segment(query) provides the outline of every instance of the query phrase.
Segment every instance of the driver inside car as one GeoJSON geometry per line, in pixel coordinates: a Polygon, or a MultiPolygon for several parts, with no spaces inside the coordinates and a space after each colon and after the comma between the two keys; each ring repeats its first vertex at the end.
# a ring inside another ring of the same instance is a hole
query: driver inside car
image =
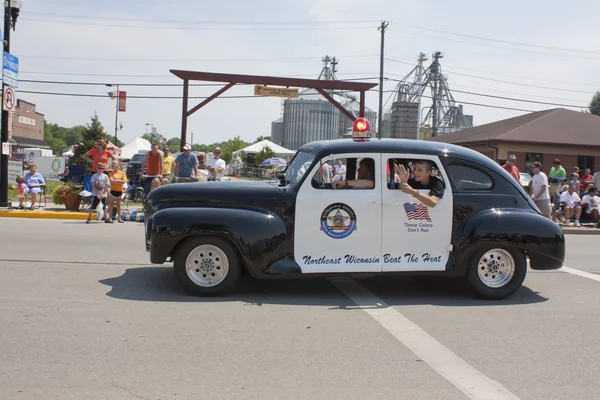
{"type": "Polygon", "coordinates": [[[374,177],[375,167],[374,160],[370,158],[365,158],[360,161],[359,166],[357,173],[357,179],[348,181],[348,179],[334,181],[332,185],[332,189],[345,188],[351,188],[374,189],[374,177]]]}
{"type": "Polygon", "coordinates": [[[433,162],[426,160],[413,161],[413,177],[411,177],[409,172],[404,165],[394,165],[395,172],[399,178],[400,182],[400,188],[403,192],[411,195],[427,206],[432,208],[436,206],[439,201],[443,196],[444,190],[444,186],[442,180],[432,175],[433,173],[433,162]],[[429,195],[420,193],[418,189],[429,189],[429,195]]]}

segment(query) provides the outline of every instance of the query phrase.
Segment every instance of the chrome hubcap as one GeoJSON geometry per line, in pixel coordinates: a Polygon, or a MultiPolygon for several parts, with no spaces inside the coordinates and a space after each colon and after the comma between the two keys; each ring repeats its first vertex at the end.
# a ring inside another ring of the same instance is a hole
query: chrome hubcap
{"type": "Polygon", "coordinates": [[[478,265],[478,275],[483,284],[491,288],[499,288],[505,286],[513,278],[515,271],[515,262],[510,253],[502,249],[492,249],[485,253],[480,259],[478,265]]]}
{"type": "Polygon", "coordinates": [[[197,285],[203,287],[212,287],[221,283],[226,277],[228,273],[229,265],[228,259],[225,253],[218,247],[211,245],[201,245],[192,250],[188,255],[186,262],[186,271],[189,278],[197,285]]]}

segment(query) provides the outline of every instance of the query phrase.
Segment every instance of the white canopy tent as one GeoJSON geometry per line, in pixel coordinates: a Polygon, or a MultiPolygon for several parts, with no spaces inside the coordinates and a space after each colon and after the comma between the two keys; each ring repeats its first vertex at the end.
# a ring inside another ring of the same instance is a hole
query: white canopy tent
{"type": "Polygon", "coordinates": [[[145,150],[147,151],[151,150],[151,144],[146,140],[138,136],[121,148],[121,153],[120,157],[124,159],[130,159],[141,150],[145,150]]]}
{"type": "Polygon", "coordinates": [[[263,140],[238,151],[234,152],[233,155],[236,158],[240,157],[243,154],[256,154],[260,152],[263,148],[268,147],[274,152],[276,156],[284,158],[288,158],[294,155],[297,151],[290,150],[276,144],[268,140],[263,140]]]}

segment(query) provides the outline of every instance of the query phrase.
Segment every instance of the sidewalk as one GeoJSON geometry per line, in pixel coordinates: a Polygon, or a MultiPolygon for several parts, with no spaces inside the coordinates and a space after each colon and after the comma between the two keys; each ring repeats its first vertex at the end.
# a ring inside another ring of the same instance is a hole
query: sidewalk
{"type": "MultiPolygon", "coordinates": [[[[15,208],[19,203],[13,202],[13,208],[0,208],[0,217],[17,218],[55,219],[70,220],[86,220],[90,211],[87,210],[71,211],[66,210],[64,205],[58,205],[50,203],[45,207],[37,208],[36,206],[35,210],[20,210],[15,208]]],[[[141,205],[133,205],[129,207],[130,215],[129,213],[125,219],[127,221],[131,221],[144,222],[143,214],[141,205]]],[[[92,213],[91,220],[97,220],[95,213],[92,213]]],[[[124,206],[123,211],[128,210],[124,206]]]]}

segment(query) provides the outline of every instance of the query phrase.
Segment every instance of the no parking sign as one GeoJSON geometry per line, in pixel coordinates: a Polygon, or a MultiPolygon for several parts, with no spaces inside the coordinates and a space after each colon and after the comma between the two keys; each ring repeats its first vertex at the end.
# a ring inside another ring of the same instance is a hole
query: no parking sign
{"type": "Polygon", "coordinates": [[[16,99],[14,89],[8,86],[6,86],[3,95],[3,109],[6,111],[12,111],[14,108],[16,99]]]}

